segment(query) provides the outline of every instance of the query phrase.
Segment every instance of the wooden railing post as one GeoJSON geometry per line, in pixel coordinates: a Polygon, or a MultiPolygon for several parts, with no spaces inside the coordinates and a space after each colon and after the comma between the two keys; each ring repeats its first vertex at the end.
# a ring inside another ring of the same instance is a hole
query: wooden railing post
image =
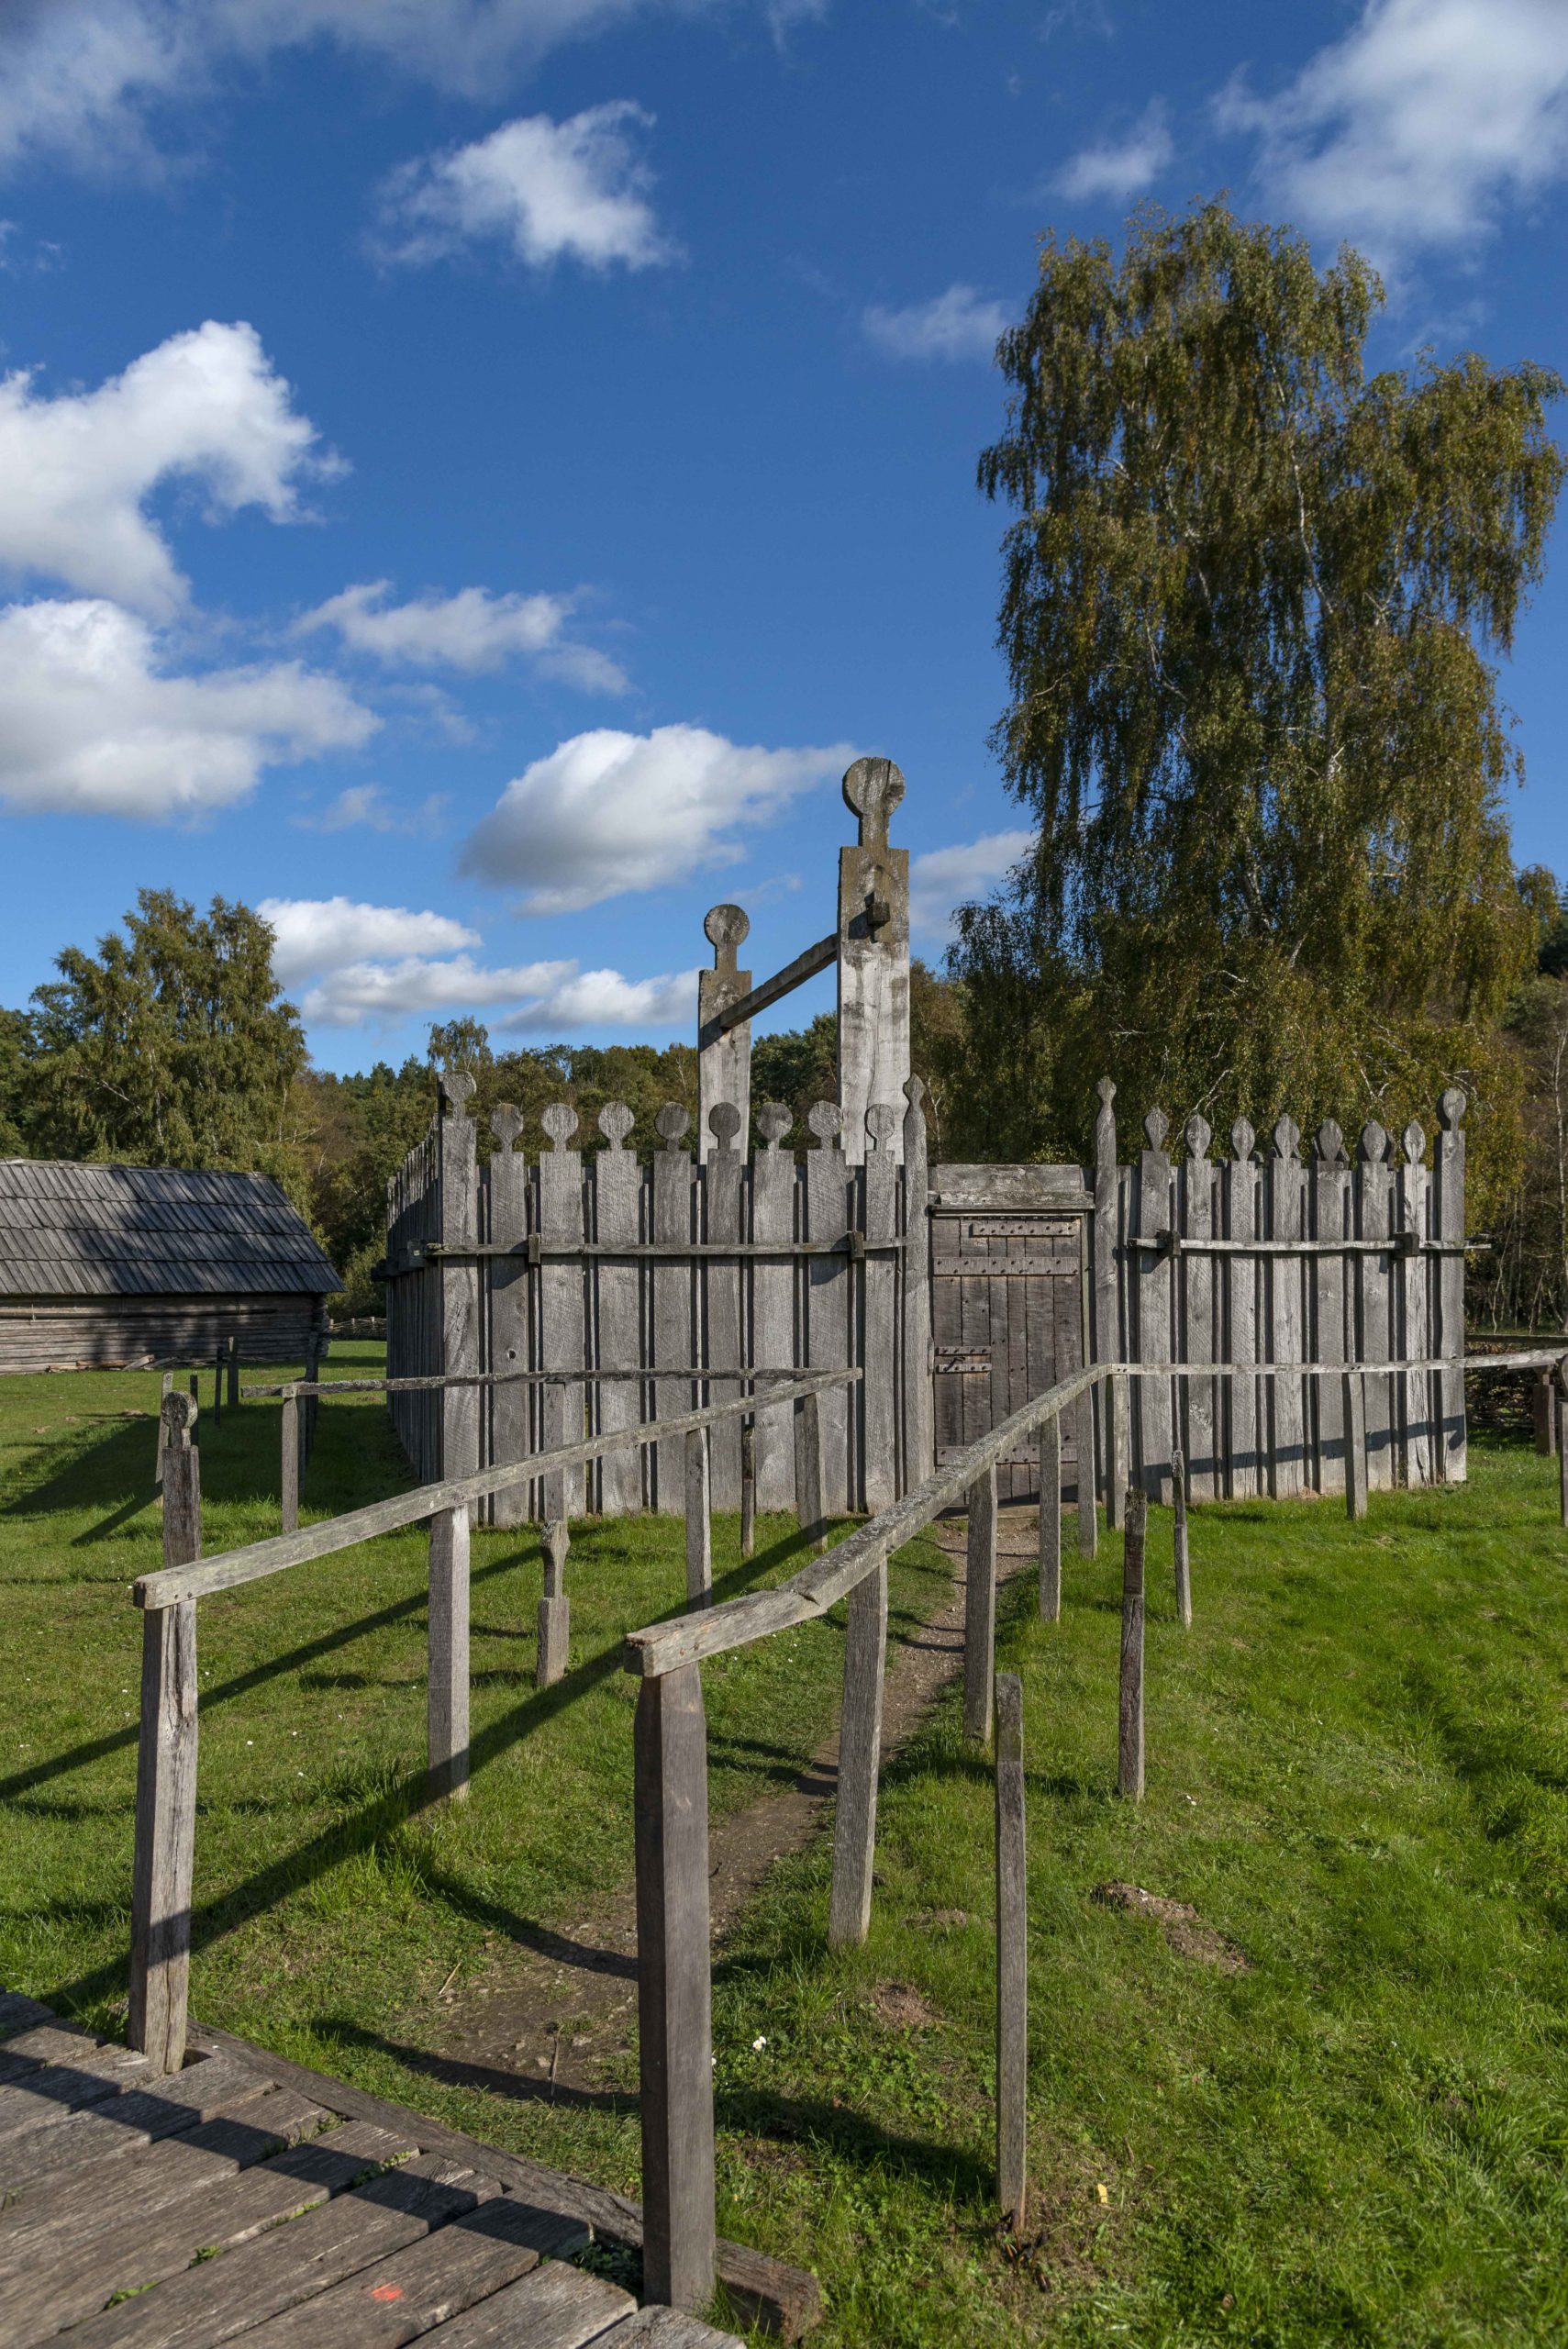
{"type": "Polygon", "coordinates": [[[237,1334],[231,1334],[228,1339],[226,1352],[227,1381],[227,1399],[230,1408],[239,1408],[240,1401],[240,1369],[239,1339],[237,1334]]]}
{"type": "Polygon", "coordinates": [[[740,1554],[742,1561],[749,1561],[754,1556],[757,1480],[757,1425],[754,1418],[745,1418],[742,1422],[740,1442],[740,1554]]]}
{"type": "Polygon", "coordinates": [[[1130,1381],[1126,1372],[1120,1370],[1112,1376],[1106,1408],[1106,1421],[1110,1438],[1106,1468],[1106,1524],[1113,1529],[1124,1527],[1131,1467],[1131,1428],[1130,1381]]]}
{"type": "Polygon", "coordinates": [[[967,1497],[968,1523],[964,1632],[964,1691],[963,1734],[972,1742],[989,1745],[993,1728],[996,1557],[996,1470],[993,1464],[970,1486],[967,1497]]]}
{"type": "MultiPolygon", "coordinates": [[[[133,1872],[128,2039],[161,2072],[178,2072],[184,2059],[187,2019],[198,1724],[195,1600],[187,1599],[144,1615],[133,1872]]],[[[190,1563],[201,1556],[199,1455],[193,1442],[195,1409],[184,1396],[171,1394],[164,1402],[163,1558],[166,1567],[190,1563]]]]}
{"type": "Polygon", "coordinates": [[[795,1482],[797,1521],[801,1534],[820,1547],[825,1538],[825,1516],[819,1397],[815,1392],[797,1398],[795,1419],[795,1482]]]}
{"type": "Polygon", "coordinates": [[[221,1424],[223,1397],[224,1350],[220,1341],[215,1352],[214,1362],[213,1420],[215,1426],[221,1424]]]}
{"type": "Polygon", "coordinates": [[[297,1531],[300,1493],[300,1422],[297,1387],[291,1386],[284,1389],[282,1400],[281,1435],[281,1497],[282,1531],[286,1533],[297,1531]]]}
{"type": "Polygon", "coordinates": [[[1366,1439],[1365,1381],[1362,1372],[1345,1372],[1343,1378],[1343,1409],[1345,1456],[1345,1490],[1347,1516],[1353,1520],[1365,1519],[1367,1508],[1368,1470],[1366,1439]]]}
{"type": "Polygon", "coordinates": [[[1568,1527],[1568,1356],[1558,1364],[1553,1390],[1556,1427],[1556,1447],[1559,1460],[1560,1520],[1564,1527],[1568,1527]]]}
{"type": "Polygon", "coordinates": [[[1541,1456],[1551,1456],[1554,1449],[1556,1432],[1551,1375],[1550,1369],[1542,1368],[1537,1371],[1532,1400],[1536,1452],[1541,1456]]]}
{"type": "Polygon", "coordinates": [[[884,1558],[849,1595],[835,1817],[828,1940],[830,1948],[859,1944],[866,1939],[871,1915],[884,1678],[888,1598],[887,1567],[884,1558]]]}
{"type": "Polygon", "coordinates": [[[635,1726],[635,1830],[643,2221],[643,2296],[647,2301],[692,2311],[701,2310],[714,2290],[716,2228],[706,1730],[698,1664],[692,1664],[640,1683],[635,1726]]]}
{"type": "Polygon", "coordinates": [[[536,1686],[541,1688],[557,1683],[566,1673],[570,1642],[570,1599],[565,1587],[564,1574],[570,1545],[569,1524],[563,1518],[550,1519],[540,1530],[543,1562],[543,1587],[537,1616],[536,1686]]]}
{"type": "Polygon", "coordinates": [[[1078,1401],[1077,1472],[1078,1508],[1077,1534],[1079,1555],[1089,1561],[1096,1556],[1098,1524],[1096,1503],[1095,1387],[1088,1387],[1078,1401]]]}
{"type": "Polygon", "coordinates": [[[1178,1619],[1183,1628],[1191,1629],[1192,1610],[1185,1459],[1182,1450],[1176,1449],[1173,1453],[1173,1558],[1175,1598],[1178,1619]]]}
{"type": "Polygon", "coordinates": [[[1120,1661],[1118,1794],[1134,1801],[1141,1800],[1144,1790],[1144,1717],[1143,1690],[1147,1498],[1140,1486],[1129,1490],[1124,1541],[1124,1566],[1120,1661]]]}
{"type": "Polygon", "coordinates": [[[689,1606],[705,1607],[712,1602],[712,1556],[710,1461],[706,1430],[694,1430],[685,1438],[684,1484],[685,1487],[685,1556],[687,1598],[689,1606]]]}
{"type": "Polygon", "coordinates": [[[996,1903],[996,2097],[998,2196],[1004,2221],[1016,2237],[1023,2233],[1027,2214],[1028,1953],[1027,1865],[1021,1679],[1005,1673],[996,1678],[995,1841],[996,1903]]]}
{"type": "Polygon", "coordinates": [[[439,1509],[430,1520],[428,1571],[428,1767],[436,1796],[463,1799],[469,1792],[470,1614],[470,1541],[467,1506],[439,1509]]]}
{"type": "Polygon", "coordinates": [[[1054,1622],[1060,1620],[1062,1572],[1061,1472],[1061,1429],[1059,1417],[1054,1415],[1041,1422],[1039,1431],[1039,1609],[1041,1621],[1054,1622]]]}

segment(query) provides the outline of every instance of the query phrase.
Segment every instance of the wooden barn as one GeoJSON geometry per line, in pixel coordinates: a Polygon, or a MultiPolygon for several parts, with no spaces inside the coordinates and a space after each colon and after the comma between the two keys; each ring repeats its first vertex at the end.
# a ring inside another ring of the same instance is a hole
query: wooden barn
{"type": "Polygon", "coordinates": [[[277,1184],[259,1174],[0,1159],[0,1372],[18,1373],[207,1359],[232,1336],[243,1362],[289,1364],[304,1360],[312,1333],[325,1327],[327,1297],[342,1284],[277,1184]]]}

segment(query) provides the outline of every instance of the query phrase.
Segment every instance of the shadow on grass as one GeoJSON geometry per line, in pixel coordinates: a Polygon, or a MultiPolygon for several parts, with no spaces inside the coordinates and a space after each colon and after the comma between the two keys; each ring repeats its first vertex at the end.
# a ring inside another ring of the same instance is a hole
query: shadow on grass
{"type": "MultiPolygon", "coordinates": [[[[354,1816],[339,1820],[211,1900],[193,1908],[190,1920],[193,1954],[345,1862],[442,1803],[423,1766],[392,1781],[354,1816]]],[[[470,1748],[470,1776],[474,1776],[623,1667],[619,1638],[550,1687],[535,1691],[475,1735],[470,1748]]],[[[492,1926],[549,1956],[570,1955],[573,1963],[614,1970],[634,1963],[614,1953],[574,1942],[478,1895],[429,1869],[425,1880],[455,1911],[492,1926]]],[[[123,1979],[123,1964],[104,1964],[45,1994],[57,2010],[72,2013],[116,1990],[123,1979]]],[[[714,1583],[715,1598],[739,1596],[798,1547],[793,1535],[714,1583]]],[[[228,1695],[293,1664],[261,1666],[228,1685],[228,1695]]],[[[95,1744],[103,1752],[136,1740],[132,1727],[95,1744]]],[[[676,1620],[687,1611],[684,1598],[673,1603],[655,1620],[676,1620]]],[[[425,1605],[423,1592],[389,1610],[398,1615],[425,1605]]],[[[51,1774],[51,1765],[40,1765],[26,1776],[29,1784],[51,1774]]],[[[506,1560],[484,1570],[489,1575],[505,1571],[514,1561],[506,1560]]]]}

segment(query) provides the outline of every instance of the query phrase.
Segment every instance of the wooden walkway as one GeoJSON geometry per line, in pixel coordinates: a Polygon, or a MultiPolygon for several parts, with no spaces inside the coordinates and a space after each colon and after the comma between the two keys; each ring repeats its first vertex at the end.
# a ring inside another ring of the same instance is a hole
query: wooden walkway
{"type": "Polygon", "coordinates": [[[634,2208],[216,2033],[193,2033],[201,2054],[179,2074],[160,2076],[143,2055],[61,2022],[37,2002],[0,1990],[0,2349],[62,2339],[77,2349],[200,2349],[232,2340],[246,2349],[394,2349],[431,2333],[442,2349],[740,2349],[738,2341],[681,2313],[637,2307],[627,2291],[572,2263],[595,2239],[595,2203],[635,2216],[634,2208]]]}

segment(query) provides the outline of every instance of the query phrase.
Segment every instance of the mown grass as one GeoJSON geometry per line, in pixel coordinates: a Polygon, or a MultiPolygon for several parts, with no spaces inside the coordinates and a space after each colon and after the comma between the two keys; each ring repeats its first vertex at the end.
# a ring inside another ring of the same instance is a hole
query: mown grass
{"type": "MultiPolygon", "coordinates": [[[[1556,2343],[1568,2334],[1568,1538],[1556,1524],[1554,1468],[1525,1451],[1473,1449],[1469,1487],[1374,1498],[1364,1528],[1326,1505],[1239,1506],[1194,1513],[1195,1630],[1184,1636],[1170,1607],[1168,1517],[1151,1533],[1148,1799],[1137,1811],[1114,1798],[1118,1541],[1069,1570],[1062,1624],[1039,1625],[1027,1574],[1004,1594],[998,1663],[1024,1677],[1031,1876],[1031,2225],[1022,2243],[997,2237],[992,2187],[991,1781],[946,1701],[887,1775],[872,1937],[862,1952],[826,1955],[827,1849],[783,1862],[718,1962],[715,2011],[722,2229],[818,2270],[829,2299],[825,2344],[1049,2343],[1388,2344],[1556,2343]],[[1177,1954],[1157,1927],[1091,1898],[1111,1878],[1188,1901],[1249,1960],[1231,1976],[1177,1954]]],[[[548,1944],[629,1873],[630,1684],[617,1669],[618,1633],[680,1603],[679,1530],[634,1522],[574,1534],[573,1673],[542,1698],[530,1686],[538,1548],[529,1533],[475,1537],[474,1797],[462,1817],[422,1809],[424,1542],[403,1536],[201,1607],[204,1707],[194,2003],[200,2014],[563,2167],[636,2190],[632,2068],[584,2099],[506,2098],[432,2070],[441,1982],[503,1980],[511,1940],[548,1944]]],[[[0,1977],[111,2025],[123,1993],[139,1628],[126,1586],[155,1552],[150,1419],[87,1420],[86,1412],[151,1408],[157,1381],[95,1377],[0,1384],[6,1472],[0,1977]]],[[[841,1649],[832,1623],[705,1669],[716,1810],[790,1775],[829,1720],[841,1649]]],[[[209,1550],[275,1525],[276,1411],[252,1405],[204,1436],[209,1550]]],[[[374,1404],[326,1411],[306,1507],[345,1507],[407,1480],[374,1404]]],[[[935,1605],[945,1576],[924,1548],[901,1562],[895,1598],[906,1620],[935,1605]]],[[[759,1578],[787,1574],[798,1557],[777,1523],[762,1529],[759,1578]]],[[[734,1524],[719,1523],[718,1574],[737,1588],[734,1524]]]]}

